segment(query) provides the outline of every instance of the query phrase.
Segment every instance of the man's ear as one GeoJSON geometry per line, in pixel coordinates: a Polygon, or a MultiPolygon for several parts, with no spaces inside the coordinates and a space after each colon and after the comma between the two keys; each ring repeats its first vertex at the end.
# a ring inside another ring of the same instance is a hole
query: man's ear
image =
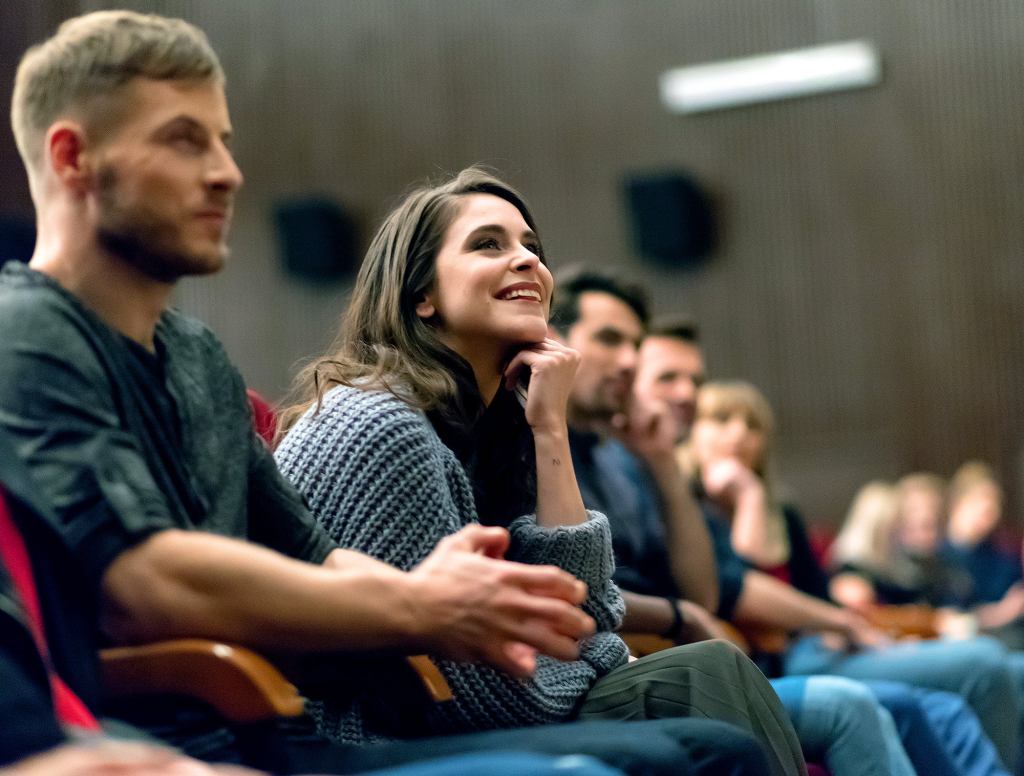
{"type": "Polygon", "coordinates": [[[44,150],[44,163],[64,187],[80,195],[86,192],[91,185],[94,173],[91,154],[87,150],[84,130],[79,123],[68,121],[61,121],[52,125],[46,134],[44,150]]]}

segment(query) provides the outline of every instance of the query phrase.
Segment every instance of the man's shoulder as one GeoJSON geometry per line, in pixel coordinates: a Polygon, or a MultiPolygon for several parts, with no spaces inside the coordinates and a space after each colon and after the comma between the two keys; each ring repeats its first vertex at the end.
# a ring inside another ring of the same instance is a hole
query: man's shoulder
{"type": "Polygon", "coordinates": [[[8,262],[0,272],[0,314],[5,324],[15,325],[29,323],[25,328],[31,328],[36,321],[48,318],[59,318],[64,314],[76,312],[74,303],[67,294],[62,292],[54,281],[18,262],[8,262]]]}
{"type": "Polygon", "coordinates": [[[0,345],[24,353],[45,353],[48,359],[70,359],[83,366],[91,347],[88,332],[98,322],[91,319],[91,314],[67,292],[62,289],[51,279],[25,266],[9,262],[0,273],[0,329],[4,334],[0,345]]]}

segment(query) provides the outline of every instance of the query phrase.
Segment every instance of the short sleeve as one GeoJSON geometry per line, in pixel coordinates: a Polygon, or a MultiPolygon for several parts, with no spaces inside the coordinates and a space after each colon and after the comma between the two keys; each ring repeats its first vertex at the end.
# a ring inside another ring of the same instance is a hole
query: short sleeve
{"type": "Polygon", "coordinates": [[[291,483],[282,475],[266,445],[254,432],[251,438],[251,460],[248,499],[250,539],[292,557],[320,565],[337,545],[314,518],[302,497],[291,483]]]}
{"type": "Polygon", "coordinates": [[[7,289],[0,300],[0,363],[0,421],[30,471],[40,491],[54,509],[62,533],[82,569],[97,591],[105,570],[115,557],[155,532],[176,526],[133,436],[122,430],[109,379],[72,315],[40,298],[19,299],[7,289]]]}

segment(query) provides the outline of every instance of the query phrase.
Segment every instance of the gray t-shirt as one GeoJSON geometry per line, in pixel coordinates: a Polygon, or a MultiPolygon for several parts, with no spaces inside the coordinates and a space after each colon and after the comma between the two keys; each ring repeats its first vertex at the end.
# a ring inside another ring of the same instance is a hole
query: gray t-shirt
{"type": "Polygon", "coordinates": [[[7,431],[44,495],[54,507],[62,532],[96,591],[111,560],[156,531],[172,528],[204,531],[257,542],[290,556],[319,564],[336,545],[311,517],[301,497],[280,474],[266,446],[255,436],[243,381],[212,333],[200,323],[171,310],[163,314],[156,329],[156,355],[147,366],[148,354],[120,335],[49,277],[18,263],[7,263],[0,275],[0,425],[7,431]]]}

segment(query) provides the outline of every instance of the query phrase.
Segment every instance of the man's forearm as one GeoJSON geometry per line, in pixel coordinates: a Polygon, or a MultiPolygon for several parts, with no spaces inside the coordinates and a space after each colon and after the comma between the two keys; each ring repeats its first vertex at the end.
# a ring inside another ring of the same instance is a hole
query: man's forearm
{"type": "Polygon", "coordinates": [[[643,595],[626,591],[621,591],[626,607],[621,630],[629,632],[651,633],[659,635],[668,634],[677,620],[668,599],[655,596],[643,595]]]}
{"type": "Polygon", "coordinates": [[[510,539],[504,529],[471,525],[442,540],[426,559],[408,573],[348,550],[333,550],[323,566],[300,562],[254,544],[204,533],[173,530],[159,532],[114,560],[103,579],[103,627],[116,642],[127,643],[186,636],[227,639],[262,648],[305,651],[398,648],[407,651],[433,651],[458,660],[487,662],[520,677],[533,673],[537,651],[564,661],[578,658],[580,641],[594,632],[594,621],[578,608],[586,596],[586,586],[559,568],[501,561],[510,539]]]}
{"type": "Polygon", "coordinates": [[[661,502],[672,573],[685,598],[698,604],[711,612],[717,609],[719,596],[718,577],[711,538],[698,506],[689,491],[684,477],[673,457],[646,462],[658,486],[661,502]]]}
{"type": "Polygon", "coordinates": [[[750,570],[743,576],[743,587],[734,612],[735,619],[739,622],[747,622],[790,630],[828,630],[846,633],[849,625],[842,609],[801,592],[760,571],[750,570]]]}
{"type": "Polygon", "coordinates": [[[104,624],[108,634],[118,642],[142,642],[173,637],[194,636],[232,640],[259,648],[318,650],[379,648],[405,646],[416,648],[416,628],[407,574],[360,554],[337,550],[323,567],[294,560],[252,544],[210,534],[170,530],[160,532],[115,559],[104,578],[104,624]],[[357,556],[350,565],[345,564],[346,556],[357,556]]]}

